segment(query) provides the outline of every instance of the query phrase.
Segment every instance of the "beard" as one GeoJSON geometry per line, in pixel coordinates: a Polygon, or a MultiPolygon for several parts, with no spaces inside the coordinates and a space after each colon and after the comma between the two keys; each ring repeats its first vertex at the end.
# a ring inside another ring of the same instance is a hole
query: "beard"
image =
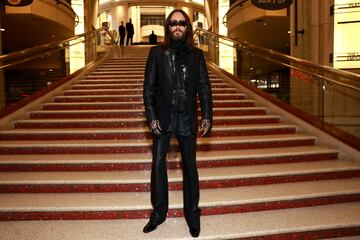
{"type": "Polygon", "coordinates": [[[185,32],[180,30],[176,30],[172,32],[171,33],[171,39],[174,41],[181,41],[185,39],[185,32]]]}

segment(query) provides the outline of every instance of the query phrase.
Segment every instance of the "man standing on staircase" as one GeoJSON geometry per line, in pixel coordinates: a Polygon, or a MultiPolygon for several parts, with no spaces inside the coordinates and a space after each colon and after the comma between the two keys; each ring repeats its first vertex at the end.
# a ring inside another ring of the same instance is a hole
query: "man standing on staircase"
{"type": "Polygon", "coordinates": [[[197,103],[197,95],[200,101],[202,121],[201,126],[201,136],[205,136],[210,131],[212,122],[212,99],[211,88],[203,52],[194,46],[192,24],[187,14],[183,10],[177,9],[170,13],[166,20],[164,28],[165,32],[164,44],[151,48],[146,65],[143,95],[147,121],[153,134],[153,155],[151,177],[151,201],[154,209],[142,232],[147,233],[154,230],[165,221],[168,208],[168,182],[166,164],[166,157],[172,136],[176,137],[180,146],[183,169],[183,190],[184,214],[192,237],[198,237],[200,233],[199,184],[198,173],[196,163],[196,137],[198,130],[197,103]]]}
{"type": "Polygon", "coordinates": [[[119,30],[120,42],[120,46],[124,46],[124,41],[126,33],[126,30],[124,24],[123,26],[124,22],[122,21],[121,20],[121,24],[118,29],[119,30]]]}
{"type": "Polygon", "coordinates": [[[129,22],[126,23],[126,31],[127,37],[126,44],[128,47],[130,43],[131,46],[133,43],[134,27],[132,23],[132,19],[130,18],[129,17],[129,22]]]}

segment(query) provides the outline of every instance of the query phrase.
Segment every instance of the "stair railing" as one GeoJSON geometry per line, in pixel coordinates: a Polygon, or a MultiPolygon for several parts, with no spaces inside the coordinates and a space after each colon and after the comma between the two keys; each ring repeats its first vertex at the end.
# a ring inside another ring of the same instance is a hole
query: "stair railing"
{"type": "Polygon", "coordinates": [[[85,33],[74,36],[62,41],[48,43],[0,56],[0,82],[2,86],[0,89],[0,113],[6,112],[7,108],[14,108],[14,105],[37,92],[46,90],[51,85],[62,80],[71,78],[71,76],[85,68],[104,55],[116,42],[111,33],[105,28],[99,28],[85,33]]]}
{"type": "Polygon", "coordinates": [[[331,134],[335,134],[337,138],[351,145],[355,142],[360,140],[360,75],[326,66],[318,65],[306,60],[297,58],[269,49],[253,45],[247,42],[242,42],[211,32],[201,29],[197,29],[194,34],[195,40],[200,48],[203,50],[208,59],[221,68],[224,73],[258,92],[266,97],[270,101],[277,104],[301,118],[314,125],[331,134]],[[229,51],[233,53],[232,59],[228,58],[220,59],[220,52],[229,51]],[[225,68],[231,66],[229,70],[225,68]]]}

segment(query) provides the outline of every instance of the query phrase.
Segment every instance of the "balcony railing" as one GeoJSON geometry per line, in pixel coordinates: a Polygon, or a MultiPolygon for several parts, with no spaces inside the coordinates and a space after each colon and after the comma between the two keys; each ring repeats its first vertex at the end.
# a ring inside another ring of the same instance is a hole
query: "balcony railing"
{"type": "Polygon", "coordinates": [[[141,22],[141,28],[142,26],[151,25],[158,25],[163,26],[164,24],[165,19],[154,18],[152,19],[146,18],[148,19],[142,19],[141,22]]]}

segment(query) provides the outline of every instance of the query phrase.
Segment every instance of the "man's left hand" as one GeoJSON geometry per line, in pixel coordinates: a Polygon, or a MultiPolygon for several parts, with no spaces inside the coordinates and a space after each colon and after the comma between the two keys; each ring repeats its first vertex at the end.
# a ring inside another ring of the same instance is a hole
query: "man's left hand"
{"type": "Polygon", "coordinates": [[[211,126],[210,121],[207,119],[203,119],[202,122],[200,130],[202,133],[201,132],[201,137],[205,136],[206,135],[207,135],[210,130],[211,126]]]}

